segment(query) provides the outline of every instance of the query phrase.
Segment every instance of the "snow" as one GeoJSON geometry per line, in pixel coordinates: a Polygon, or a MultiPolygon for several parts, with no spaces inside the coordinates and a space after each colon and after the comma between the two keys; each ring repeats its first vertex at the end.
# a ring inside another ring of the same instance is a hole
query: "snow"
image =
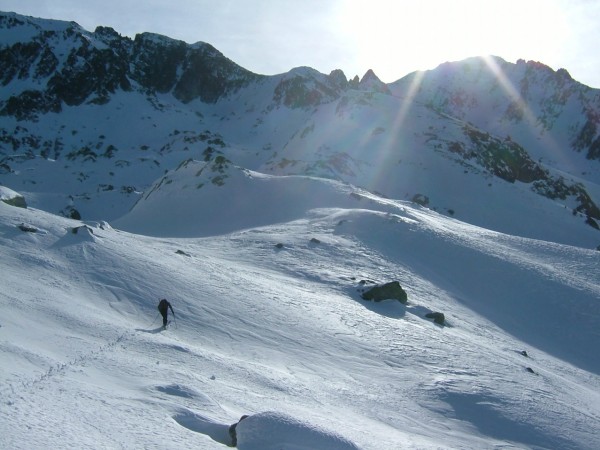
{"type": "Polygon", "coordinates": [[[4,186],[0,186],[0,201],[9,201],[19,197],[21,195],[20,194],[4,186]]]}
{"type": "MultiPolygon", "coordinates": [[[[503,137],[508,132],[552,173],[583,184],[594,199],[600,191],[600,170],[567,145],[578,126],[567,117],[582,104],[570,96],[565,111],[551,126],[493,120],[506,111],[510,97],[477,59],[387,85],[393,95],[349,89],[338,99],[306,109],[288,109],[272,99],[280,82],[299,74],[315,87],[328,77],[306,67],[258,80],[213,104],[178,102],[172,95],[117,91],[105,105],[86,104],[22,121],[6,115],[1,120],[7,139],[0,192],[0,425],[0,449],[108,448],[219,449],[231,445],[230,427],[236,424],[237,448],[249,450],[348,449],[600,449],[600,314],[600,256],[597,231],[572,212],[573,199],[551,200],[532,192],[530,184],[504,182],[480,167],[445,150],[449,142],[464,142],[463,119],[503,137]],[[454,105],[452,118],[425,105],[447,80],[451,87],[476,86],[476,103],[454,105]],[[370,286],[397,280],[408,294],[408,303],[363,301],[361,294],[370,286]],[[156,308],[160,298],[168,298],[177,314],[164,331],[156,308]],[[409,201],[417,193],[429,197],[431,210],[409,201]],[[66,208],[74,207],[85,221],[64,218],[66,208]],[[425,317],[432,312],[444,313],[444,326],[425,317]],[[29,208],[10,206],[22,195],[29,208]],[[217,149],[209,159],[204,152],[209,144],[217,149]],[[423,75],[422,85],[405,87],[423,75]]],[[[1,30],[5,43],[26,42],[41,31],[74,28],[99,49],[107,45],[74,24],[28,18],[22,26],[1,30]]],[[[29,78],[4,85],[0,94],[5,98],[46,82],[29,78]]],[[[51,46],[61,60],[81,41],[57,36],[51,46]]],[[[170,38],[144,33],[157,42],[170,38]]]]}
{"type": "Polygon", "coordinates": [[[275,450],[281,448],[314,450],[321,449],[358,450],[357,446],[332,432],[298,420],[292,417],[275,412],[265,412],[250,416],[239,423],[236,430],[239,441],[238,448],[249,450],[275,450]]]}
{"type": "MultiPolygon", "coordinates": [[[[185,236],[173,235],[173,218],[154,207],[154,236],[133,233],[151,217],[136,222],[136,207],[129,215],[129,232],[103,222],[86,224],[30,208],[16,208],[0,202],[1,281],[0,356],[1,363],[0,448],[224,448],[231,443],[228,428],[247,415],[236,427],[239,449],[537,448],[592,449],[600,445],[597,429],[600,417],[600,358],[595,350],[600,342],[597,308],[600,293],[598,252],[507,235],[472,226],[409,203],[378,198],[345,184],[299,177],[263,177],[231,167],[228,180],[243,201],[258,207],[257,198],[274,199],[289,181],[290,187],[277,206],[284,209],[303,182],[312,188],[311,198],[324,199],[253,224],[250,211],[228,216],[223,200],[205,204],[197,192],[198,210],[214,217],[228,217],[227,232],[207,235],[202,214],[175,217],[185,236]],[[393,301],[370,303],[359,298],[364,285],[398,280],[408,294],[408,305],[393,301]],[[176,313],[169,328],[162,332],[155,305],[162,296],[170,300],[176,313]],[[447,324],[440,326],[423,316],[432,311],[444,312],[447,324]],[[23,232],[16,225],[32,224],[38,232],[23,232]]],[[[170,174],[173,181],[150,195],[147,201],[179,192],[186,203],[194,197],[183,188],[190,174],[183,168],[170,174]]]]}

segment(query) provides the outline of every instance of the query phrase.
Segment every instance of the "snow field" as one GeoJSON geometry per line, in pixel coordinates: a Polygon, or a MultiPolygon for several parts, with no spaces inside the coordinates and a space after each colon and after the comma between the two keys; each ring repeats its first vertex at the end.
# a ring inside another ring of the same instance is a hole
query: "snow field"
{"type": "MultiPolygon", "coordinates": [[[[519,314],[526,305],[510,303],[516,314],[506,312],[506,289],[490,291],[485,304],[479,295],[486,283],[499,279],[503,288],[528,265],[533,288],[527,290],[528,301],[541,309],[554,285],[533,295],[549,279],[572,297],[571,302],[590,302],[596,294],[593,282],[583,289],[574,287],[585,270],[592,271],[598,263],[582,250],[564,247],[574,258],[560,260],[573,270],[563,272],[563,284],[538,262],[561,253],[555,244],[530,242],[522,251],[522,239],[493,236],[471,228],[450,239],[439,231],[447,218],[406,207],[396,216],[363,210],[315,209],[304,219],[207,238],[150,238],[102,226],[74,235],[68,230],[79,223],[34,210],[23,210],[0,204],[3,280],[6,290],[0,297],[7,312],[1,322],[4,388],[1,409],[5,428],[3,448],[60,448],[69,443],[82,448],[221,448],[227,440],[227,428],[245,413],[254,418],[240,435],[239,448],[253,449],[265,444],[263,429],[282,436],[273,445],[316,441],[312,448],[330,448],[332,436],[339,436],[341,449],[352,444],[364,449],[510,446],[554,448],[592,448],[597,439],[593,430],[599,416],[598,365],[585,371],[575,364],[586,350],[574,351],[570,363],[555,357],[563,350],[547,335],[524,331],[531,320],[519,314]],[[407,306],[394,302],[369,303],[359,299],[359,280],[385,281],[398,278],[410,296],[407,306]],[[161,332],[155,304],[165,296],[175,305],[176,320],[166,332],[161,332]],[[461,258],[480,277],[474,288],[466,289],[459,266],[441,256],[461,258]],[[433,309],[446,313],[447,327],[437,326],[422,316],[433,309]],[[14,226],[23,221],[40,228],[40,233],[23,233],[14,226]],[[530,343],[544,338],[540,349],[530,343]]],[[[566,342],[585,344],[568,331],[580,319],[558,308],[543,318],[548,326],[562,324],[566,342]]],[[[597,338],[584,322],[581,330],[591,342],[597,338]]]]}

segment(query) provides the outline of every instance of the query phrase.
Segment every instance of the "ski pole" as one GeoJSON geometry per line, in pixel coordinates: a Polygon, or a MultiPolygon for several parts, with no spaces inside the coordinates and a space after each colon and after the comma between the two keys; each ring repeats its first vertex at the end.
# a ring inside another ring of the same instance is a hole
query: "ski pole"
{"type": "Polygon", "coordinates": [[[158,317],[160,313],[161,312],[157,313],[157,314],[152,322],[149,326],[149,327],[153,325],[158,317]]]}

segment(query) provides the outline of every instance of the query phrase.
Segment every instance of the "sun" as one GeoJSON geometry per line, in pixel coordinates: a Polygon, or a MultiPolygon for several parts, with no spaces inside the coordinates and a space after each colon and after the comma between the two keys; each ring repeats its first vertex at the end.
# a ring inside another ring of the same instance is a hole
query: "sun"
{"type": "Polygon", "coordinates": [[[533,59],[539,61],[553,61],[558,51],[562,52],[562,44],[568,31],[561,4],[554,0],[443,0],[397,1],[371,0],[367,2],[358,2],[350,0],[339,0],[336,10],[336,28],[346,42],[350,42],[352,66],[363,67],[365,71],[371,68],[385,82],[395,81],[411,71],[431,69],[444,62],[460,60],[474,56],[495,55],[512,62],[520,59],[533,59]]]}

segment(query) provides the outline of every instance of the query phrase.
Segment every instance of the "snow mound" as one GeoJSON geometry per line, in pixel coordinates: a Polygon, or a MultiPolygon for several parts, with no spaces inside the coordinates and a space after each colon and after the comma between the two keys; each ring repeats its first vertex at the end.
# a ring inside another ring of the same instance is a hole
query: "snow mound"
{"type": "Polygon", "coordinates": [[[330,207],[355,207],[360,206],[350,187],[335,181],[305,176],[277,176],[267,175],[238,167],[223,159],[209,163],[190,160],[183,163],[178,168],[156,182],[146,195],[139,201],[129,213],[113,223],[115,227],[130,232],[152,236],[197,237],[219,235],[241,230],[300,219],[311,209],[330,207]]]}
{"type": "Polygon", "coordinates": [[[237,447],[241,450],[353,450],[360,449],[355,444],[334,432],[322,428],[312,423],[308,423],[279,412],[263,412],[248,417],[237,424],[237,447]]]}

